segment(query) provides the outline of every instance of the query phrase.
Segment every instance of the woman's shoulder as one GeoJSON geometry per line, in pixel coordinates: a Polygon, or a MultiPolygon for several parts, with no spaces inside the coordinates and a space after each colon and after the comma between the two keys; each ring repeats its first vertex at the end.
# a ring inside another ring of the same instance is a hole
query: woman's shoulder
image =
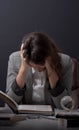
{"type": "Polygon", "coordinates": [[[21,64],[21,60],[20,51],[14,51],[16,52],[12,52],[9,56],[9,60],[11,63],[15,63],[16,65],[16,63],[20,65],[21,64]]]}
{"type": "Polygon", "coordinates": [[[9,56],[9,61],[10,65],[9,63],[10,66],[15,66],[12,68],[15,68],[18,72],[18,68],[19,69],[21,64],[21,60],[20,51],[14,51],[16,52],[12,52],[9,56]]]}
{"type": "Polygon", "coordinates": [[[59,53],[59,54],[61,61],[62,66],[64,67],[73,66],[71,65],[73,64],[72,57],[68,55],[63,53],[59,53]]]}
{"type": "Polygon", "coordinates": [[[9,57],[13,57],[20,56],[20,51],[14,51],[16,52],[12,52],[9,57]]]}

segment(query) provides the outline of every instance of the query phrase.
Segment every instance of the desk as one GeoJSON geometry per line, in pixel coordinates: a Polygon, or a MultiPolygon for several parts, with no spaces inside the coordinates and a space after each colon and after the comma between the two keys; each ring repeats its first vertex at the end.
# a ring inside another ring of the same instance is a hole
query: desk
{"type": "Polygon", "coordinates": [[[48,116],[50,117],[45,116],[35,115],[31,114],[33,115],[29,114],[27,117],[27,114],[19,114],[17,115],[12,113],[11,109],[4,108],[0,108],[0,129],[3,130],[7,129],[10,130],[15,130],[19,129],[23,130],[21,129],[34,130],[50,130],[54,129],[55,130],[60,128],[59,124],[58,120],[59,122],[59,119],[56,119],[53,115],[52,117],[48,116]]]}
{"type": "MultiPolygon", "coordinates": [[[[20,114],[18,115],[11,113],[13,112],[7,113],[7,111],[4,107],[4,109],[0,108],[2,109],[2,113],[0,110],[1,113],[0,112],[0,117],[2,117],[1,114],[4,116],[4,117],[8,117],[7,120],[4,118],[6,120],[2,120],[3,124],[1,125],[1,122],[0,124],[1,126],[0,127],[1,130],[7,130],[5,129],[12,130],[18,130],[16,129],[22,130],[26,130],[24,129],[29,130],[67,130],[68,128],[66,128],[66,126],[67,120],[54,117],[50,118],[52,117],[40,117],[36,115],[36,116],[33,115],[32,117],[30,114],[28,119],[26,114],[22,115],[24,114],[20,114]],[[8,119],[10,118],[11,120],[8,119]],[[19,117],[21,118],[18,118],[19,117]]],[[[72,128],[70,129],[69,127],[69,130],[74,130],[74,128],[72,128]]],[[[76,128],[76,130],[78,130],[79,128],[76,128]]]]}
{"type": "Polygon", "coordinates": [[[40,116],[34,115],[36,116],[32,115],[28,115],[28,117],[25,113],[24,115],[22,114],[17,115],[13,114],[9,113],[11,114],[6,113],[2,113],[1,115],[0,113],[0,129],[2,130],[6,129],[11,130],[15,130],[19,129],[23,130],[21,129],[34,130],[39,130],[37,129],[42,130],[48,130],[57,129],[59,128],[58,123],[58,119],[57,119],[54,117],[48,117],[48,118],[44,116],[40,116]]]}

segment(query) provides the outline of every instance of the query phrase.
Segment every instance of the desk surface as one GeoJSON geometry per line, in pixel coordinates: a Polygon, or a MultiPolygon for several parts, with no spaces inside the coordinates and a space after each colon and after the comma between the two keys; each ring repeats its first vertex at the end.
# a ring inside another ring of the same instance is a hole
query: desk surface
{"type": "Polygon", "coordinates": [[[42,118],[40,119],[28,119],[21,121],[15,123],[8,126],[6,125],[1,126],[0,129],[3,130],[1,129],[6,129],[6,128],[10,130],[15,130],[19,129],[24,130],[22,129],[33,130],[50,130],[55,129],[55,130],[61,127],[58,126],[58,124],[57,120],[51,120],[42,118]]]}
{"type": "Polygon", "coordinates": [[[7,128],[7,129],[12,130],[20,128],[19,129],[35,130],[51,130],[55,128],[56,129],[58,129],[59,128],[58,119],[57,119],[53,116],[43,116],[39,115],[27,114],[19,114],[17,115],[12,113],[12,111],[6,108],[0,108],[0,129],[2,130],[3,128],[3,130],[7,128]]]}
{"type": "Polygon", "coordinates": [[[10,125],[12,126],[0,126],[0,129],[3,130],[7,130],[5,129],[12,130],[79,130],[79,128],[69,128],[69,129],[65,127],[60,125],[59,119],[57,120],[42,119],[28,119],[26,120],[20,121],[15,123],[15,124],[10,125]]]}
{"type": "MultiPolygon", "coordinates": [[[[67,122],[65,122],[67,121],[59,118],[52,117],[48,116],[50,117],[41,116],[41,117],[33,115],[31,116],[30,114],[27,118],[27,116],[25,113],[24,115],[22,114],[17,115],[12,113],[13,112],[7,113],[7,110],[4,108],[0,108],[0,129],[3,130],[7,128],[9,130],[17,130],[18,128],[20,129],[35,130],[51,130],[55,129],[56,130],[61,130],[59,129],[63,130],[63,128],[67,130],[66,125],[67,122]],[[1,111],[2,109],[2,113],[1,111]]],[[[79,128],[75,128],[71,129],[73,128],[69,129],[71,128],[68,129],[71,130],[75,129],[78,130],[79,128]]]]}

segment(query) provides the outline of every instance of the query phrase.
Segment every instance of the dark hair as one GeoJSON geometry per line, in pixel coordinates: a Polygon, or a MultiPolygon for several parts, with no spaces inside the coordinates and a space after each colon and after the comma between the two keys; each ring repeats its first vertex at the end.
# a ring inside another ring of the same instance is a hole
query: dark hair
{"type": "Polygon", "coordinates": [[[39,32],[33,32],[31,33],[27,34],[29,35],[25,35],[22,41],[23,45],[24,43],[24,48],[23,48],[25,51],[24,55],[23,55],[25,59],[26,57],[28,64],[29,62],[30,61],[36,64],[43,65],[45,64],[45,59],[46,61],[47,57],[50,57],[50,62],[49,62],[52,68],[56,70],[57,73],[60,77],[61,73],[61,67],[60,58],[59,53],[58,55],[59,50],[56,46],[53,39],[50,38],[47,34],[39,32]]]}

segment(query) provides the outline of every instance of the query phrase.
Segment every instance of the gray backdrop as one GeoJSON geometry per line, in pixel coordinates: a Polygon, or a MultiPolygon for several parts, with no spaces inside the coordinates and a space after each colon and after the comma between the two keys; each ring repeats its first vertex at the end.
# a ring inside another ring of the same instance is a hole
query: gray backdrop
{"type": "MultiPolygon", "coordinates": [[[[77,0],[0,0],[0,89],[4,91],[5,91],[6,83],[7,66],[9,54],[12,53],[12,52],[20,49],[20,44],[23,36],[27,33],[34,31],[40,31],[48,33],[50,36],[54,38],[57,44],[62,51],[63,52],[70,55],[71,56],[77,58],[79,61],[79,56],[78,58],[79,52],[79,37],[78,39],[79,31],[79,1],[77,0]]],[[[2,103],[1,99],[0,102],[2,103]]]]}

